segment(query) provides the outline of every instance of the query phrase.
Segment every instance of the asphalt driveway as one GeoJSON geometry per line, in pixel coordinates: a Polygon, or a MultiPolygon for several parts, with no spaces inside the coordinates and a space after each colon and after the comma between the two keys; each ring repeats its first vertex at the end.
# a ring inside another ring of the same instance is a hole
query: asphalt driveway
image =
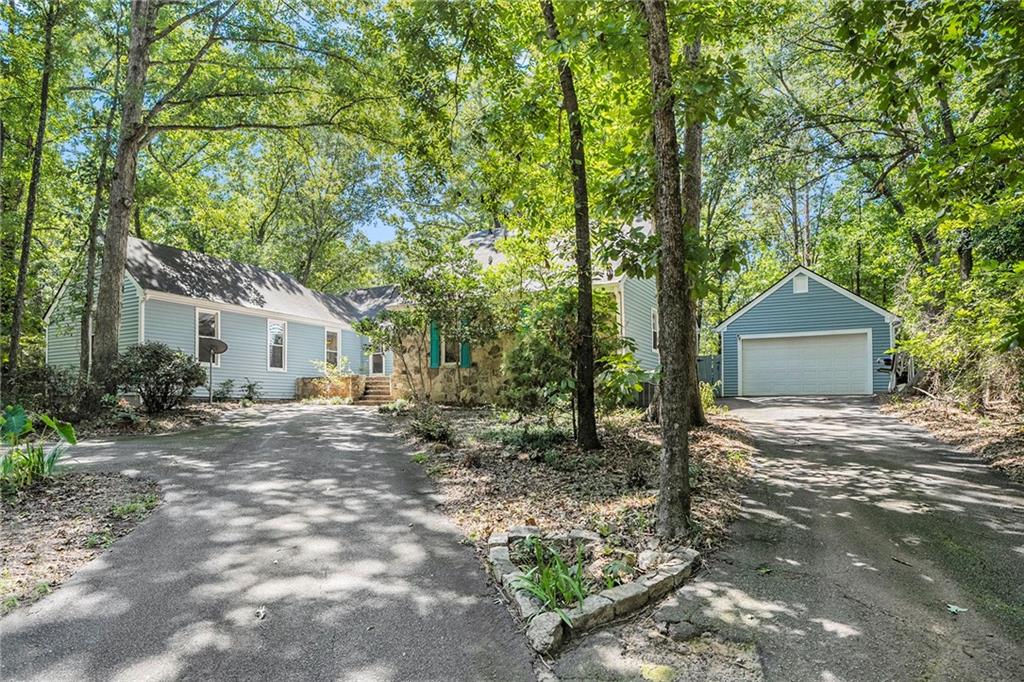
{"type": "Polygon", "coordinates": [[[711,560],[708,569],[676,596],[695,631],[711,629],[731,638],[756,642],[768,680],[1024,680],[1024,489],[991,472],[981,461],[936,442],[926,432],[880,413],[869,399],[768,398],[729,401],[733,412],[748,424],[762,452],[755,462],[756,473],[729,546],[711,560]],[[967,610],[953,614],[948,605],[967,610]]]}
{"type": "Polygon", "coordinates": [[[44,600],[0,620],[0,678],[7,680],[290,680],[532,680],[531,654],[509,615],[497,601],[470,546],[460,543],[460,532],[437,511],[430,483],[377,414],[353,408],[289,406],[249,412],[231,422],[187,433],[82,445],[72,451],[80,467],[135,473],[160,480],[166,499],[148,520],[44,600]],[[253,614],[265,605],[264,620],[253,614]]]}

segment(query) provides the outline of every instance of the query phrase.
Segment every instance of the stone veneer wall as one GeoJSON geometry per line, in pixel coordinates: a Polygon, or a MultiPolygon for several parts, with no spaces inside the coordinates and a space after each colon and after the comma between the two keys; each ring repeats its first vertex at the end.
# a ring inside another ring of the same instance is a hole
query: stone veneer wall
{"type": "Polygon", "coordinates": [[[362,396],[365,388],[366,376],[353,374],[335,378],[319,377],[300,378],[296,380],[296,395],[298,399],[315,398],[335,398],[355,400],[362,396]]]}
{"type": "Polygon", "coordinates": [[[504,353],[512,339],[507,337],[471,346],[471,367],[466,368],[448,365],[435,368],[429,368],[429,348],[419,336],[408,338],[400,352],[396,349],[392,379],[394,397],[410,398],[416,395],[435,403],[486,404],[495,402],[503,380],[501,368],[504,353]]]}

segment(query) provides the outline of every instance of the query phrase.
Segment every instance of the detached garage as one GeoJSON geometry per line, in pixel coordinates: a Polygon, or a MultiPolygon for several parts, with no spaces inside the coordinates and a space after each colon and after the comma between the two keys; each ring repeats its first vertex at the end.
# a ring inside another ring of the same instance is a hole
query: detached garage
{"type": "Polygon", "coordinates": [[[893,345],[896,316],[806,268],[798,267],[716,327],[721,339],[722,394],[726,396],[815,395],[851,395],[884,392],[890,389],[890,373],[877,370],[893,345]]]}

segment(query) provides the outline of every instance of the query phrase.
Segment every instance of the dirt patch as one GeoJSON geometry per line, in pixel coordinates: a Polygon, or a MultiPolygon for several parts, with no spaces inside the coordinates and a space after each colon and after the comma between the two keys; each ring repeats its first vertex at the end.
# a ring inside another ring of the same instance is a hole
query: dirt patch
{"type": "MultiPolygon", "coordinates": [[[[415,457],[438,483],[446,510],[475,542],[485,542],[491,533],[522,525],[538,526],[547,534],[579,528],[595,531],[618,547],[637,552],[653,542],[659,443],[659,426],[642,421],[636,413],[620,413],[601,422],[602,450],[581,453],[571,441],[535,437],[525,446],[520,435],[523,427],[503,425],[492,410],[446,410],[457,430],[457,446],[449,448],[427,443],[415,457]]],[[[709,426],[691,432],[691,479],[693,483],[693,515],[697,529],[690,543],[702,552],[720,543],[739,508],[739,490],[749,471],[749,454],[755,449],[739,421],[727,416],[711,416],[709,426]]]]}
{"type": "Polygon", "coordinates": [[[1004,413],[992,412],[984,415],[963,410],[943,400],[923,399],[893,399],[881,406],[883,412],[895,414],[903,420],[926,429],[942,441],[959,447],[986,460],[992,468],[1003,471],[1013,480],[1024,483],[1024,424],[1018,411],[1004,413]]]}
{"type": "Polygon", "coordinates": [[[82,566],[137,526],[160,502],[160,489],[155,482],[114,473],[86,473],[70,472],[0,500],[0,546],[4,547],[0,565],[0,611],[6,614],[18,606],[30,603],[46,595],[82,566]]]}

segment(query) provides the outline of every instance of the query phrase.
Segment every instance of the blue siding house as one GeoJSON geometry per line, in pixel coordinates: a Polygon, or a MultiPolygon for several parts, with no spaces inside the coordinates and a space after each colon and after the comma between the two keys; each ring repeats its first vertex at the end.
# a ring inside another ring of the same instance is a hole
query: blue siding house
{"type": "MultiPolygon", "coordinates": [[[[388,353],[366,353],[366,339],[352,330],[354,321],[380,313],[395,297],[394,287],[376,287],[332,295],[311,290],[289,275],[133,238],[129,242],[123,288],[122,315],[119,343],[121,351],[140,342],[161,342],[207,362],[200,349],[201,339],[213,337],[224,341],[229,349],[213,362],[214,384],[233,379],[235,394],[241,394],[244,381],[260,382],[263,398],[288,399],[296,396],[296,382],[298,378],[324,376],[324,363],[349,366],[352,373],[389,376],[393,365],[388,353]]],[[[81,294],[79,281],[68,279],[46,316],[47,364],[76,370],[79,366],[81,294]]],[[[197,396],[206,397],[206,387],[197,389],[197,396]]]]}
{"type": "Polygon", "coordinates": [[[900,321],[895,315],[804,267],[797,267],[714,329],[720,335],[722,395],[727,396],[805,395],[845,395],[878,393],[890,390],[891,373],[881,370],[894,344],[894,328],[900,321]]]}

